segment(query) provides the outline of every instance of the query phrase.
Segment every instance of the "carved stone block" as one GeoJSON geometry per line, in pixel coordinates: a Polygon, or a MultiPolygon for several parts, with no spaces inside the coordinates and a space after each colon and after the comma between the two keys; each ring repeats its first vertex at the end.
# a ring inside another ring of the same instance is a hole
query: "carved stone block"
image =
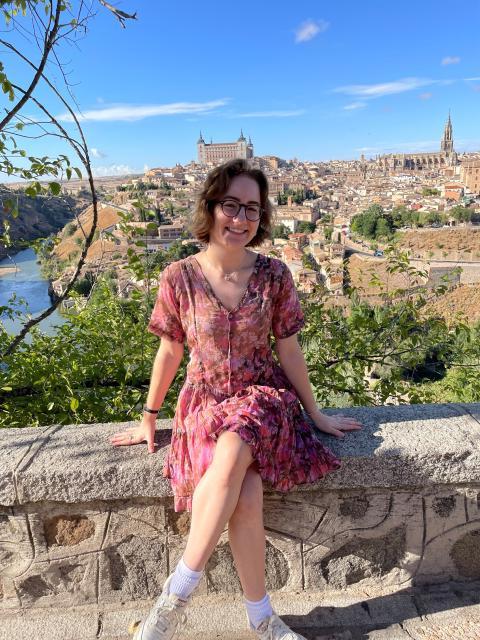
{"type": "Polygon", "coordinates": [[[100,558],[99,602],[122,602],[153,598],[159,594],[167,575],[167,550],[164,506],[157,504],[132,505],[127,503],[121,506],[117,505],[110,515],[100,558]]]}

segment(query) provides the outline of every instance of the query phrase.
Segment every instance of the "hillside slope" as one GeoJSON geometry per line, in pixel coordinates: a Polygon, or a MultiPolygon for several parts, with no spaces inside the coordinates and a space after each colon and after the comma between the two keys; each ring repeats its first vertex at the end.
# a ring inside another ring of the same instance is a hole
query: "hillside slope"
{"type": "MultiPolygon", "coordinates": [[[[55,197],[43,197],[29,198],[20,193],[14,192],[4,187],[0,187],[0,231],[3,232],[3,224],[6,219],[10,224],[10,235],[13,242],[28,241],[49,236],[61,229],[85,206],[86,202],[69,196],[55,197]],[[18,201],[19,214],[17,218],[5,213],[1,204],[9,198],[18,201]]],[[[0,242],[0,260],[8,254],[6,249],[0,242]]],[[[13,252],[10,247],[9,252],[13,252]]]]}

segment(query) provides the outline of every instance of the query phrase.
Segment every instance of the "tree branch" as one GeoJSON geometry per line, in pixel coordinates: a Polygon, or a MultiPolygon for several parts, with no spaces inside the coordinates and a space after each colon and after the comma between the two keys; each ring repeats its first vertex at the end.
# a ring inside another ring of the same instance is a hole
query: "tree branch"
{"type": "Polygon", "coordinates": [[[7,113],[5,117],[0,123],[0,132],[21,109],[25,105],[32,94],[41,77],[49,55],[55,41],[58,32],[59,24],[59,20],[62,3],[58,0],[55,13],[55,17],[53,26],[46,40],[46,44],[42,56],[41,60],[33,79],[25,94],[13,108],[7,113]]]}

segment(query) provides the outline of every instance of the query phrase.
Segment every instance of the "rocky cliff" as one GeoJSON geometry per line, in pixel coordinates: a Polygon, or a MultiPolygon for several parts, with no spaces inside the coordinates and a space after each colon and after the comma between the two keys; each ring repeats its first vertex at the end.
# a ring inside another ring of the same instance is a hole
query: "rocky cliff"
{"type": "MultiPolygon", "coordinates": [[[[70,197],[72,196],[50,197],[41,196],[34,198],[28,198],[20,192],[11,190],[0,186],[0,233],[3,233],[5,219],[10,223],[10,236],[15,246],[8,249],[9,254],[15,252],[23,242],[46,237],[60,229],[87,205],[86,200],[70,197]],[[19,215],[16,219],[6,212],[1,204],[8,199],[13,199],[18,202],[19,215]]],[[[0,260],[7,256],[6,247],[0,242],[0,260]]]]}

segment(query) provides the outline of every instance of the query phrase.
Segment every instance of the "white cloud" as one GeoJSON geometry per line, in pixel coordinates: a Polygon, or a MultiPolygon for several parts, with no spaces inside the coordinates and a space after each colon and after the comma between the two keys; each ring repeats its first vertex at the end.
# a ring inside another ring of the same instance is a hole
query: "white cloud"
{"type": "Polygon", "coordinates": [[[354,102],[344,106],[343,109],[346,110],[355,110],[364,108],[367,106],[365,102],[363,102],[357,101],[359,102],[354,102]]]}
{"type": "Polygon", "coordinates": [[[300,116],[306,112],[303,108],[298,110],[279,110],[265,111],[251,112],[235,114],[231,114],[227,117],[234,118],[258,118],[269,117],[273,118],[277,117],[279,118],[300,116]]]}
{"type": "Polygon", "coordinates": [[[97,177],[118,176],[136,174],[141,174],[143,173],[142,169],[130,167],[129,165],[121,164],[109,164],[111,165],[105,166],[92,167],[93,175],[97,177]]]}
{"type": "Polygon", "coordinates": [[[100,150],[96,148],[91,148],[90,150],[93,157],[98,159],[107,157],[105,156],[107,155],[100,150]]]}
{"type": "Polygon", "coordinates": [[[296,29],[295,34],[295,42],[298,43],[306,42],[312,39],[320,33],[325,32],[331,24],[324,20],[320,20],[316,21],[309,19],[303,23],[296,29]]]}
{"type": "MultiPolygon", "coordinates": [[[[228,103],[228,99],[222,99],[201,103],[194,103],[184,102],[154,105],[130,105],[124,104],[89,110],[82,113],[77,113],[76,116],[80,122],[93,121],[101,122],[112,121],[135,121],[150,117],[210,112],[215,109],[224,106],[228,103]]],[[[74,118],[68,113],[63,113],[56,117],[59,121],[72,122],[74,118]]]]}
{"type": "Polygon", "coordinates": [[[429,79],[413,78],[405,78],[397,81],[367,85],[349,85],[336,88],[332,91],[336,93],[341,93],[364,99],[369,99],[406,92],[422,87],[434,84],[436,81],[429,79]]]}
{"type": "Polygon", "coordinates": [[[460,62],[461,58],[458,56],[447,56],[442,59],[441,64],[444,65],[458,64],[460,62]]]}
{"type": "Polygon", "coordinates": [[[429,92],[426,92],[419,94],[419,98],[422,100],[427,100],[431,99],[433,94],[429,92]]]}

